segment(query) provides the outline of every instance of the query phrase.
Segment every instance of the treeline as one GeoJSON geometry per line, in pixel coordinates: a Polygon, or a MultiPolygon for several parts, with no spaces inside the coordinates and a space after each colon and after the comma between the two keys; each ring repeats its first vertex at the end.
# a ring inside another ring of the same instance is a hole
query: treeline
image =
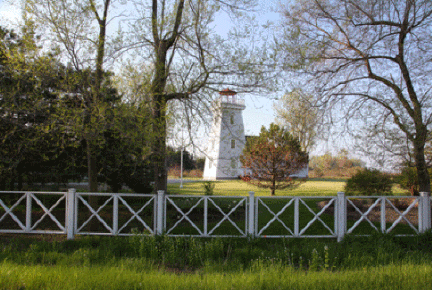
{"type": "MultiPolygon", "coordinates": [[[[195,158],[191,153],[184,149],[183,156],[183,177],[202,177],[204,168],[205,158],[195,158]]],[[[181,177],[181,150],[176,150],[171,147],[167,147],[167,161],[168,175],[174,177],[181,177]]]]}
{"type": "Polygon", "coordinates": [[[356,172],[364,167],[364,163],[358,159],[348,158],[348,150],[343,149],[335,156],[328,152],[323,155],[317,156],[311,156],[309,163],[309,177],[314,178],[314,177],[339,178],[348,178],[353,176],[356,172]]]}

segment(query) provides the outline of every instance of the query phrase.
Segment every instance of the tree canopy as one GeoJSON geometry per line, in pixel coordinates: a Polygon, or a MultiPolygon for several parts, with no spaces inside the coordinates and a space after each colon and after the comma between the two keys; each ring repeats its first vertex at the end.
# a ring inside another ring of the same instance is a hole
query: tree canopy
{"type": "Polygon", "coordinates": [[[272,123],[267,130],[263,125],[259,136],[254,138],[250,138],[246,144],[244,151],[240,158],[246,173],[241,179],[259,187],[268,188],[271,190],[271,195],[275,195],[276,189],[294,188],[300,184],[300,180],[291,177],[307,166],[308,156],[302,149],[297,139],[292,136],[287,130],[277,125],[272,123]]]}
{"type": "MultiPolygon", "coordinates": [[[[430,182],[425,159],[425,146],[432,125],[431,88],[431,76],[432,63],[428,60],[432,50],[432,2],[427,0],[398,0],[394,1],[374,0],[370,1],[350,0],[304,0],[296,1],[284,10],[285,41],[280,43],[287,53],[283,59],[285,67],[296,68],[301,67],[303,73],[316,88],[323,110],[345,112],[343,119],[355,117],[356,121],[355,125],[358,129],[360,120],[370,127],[385,133],[388,130],[396,130],[410,143],[418,173],[418,178],[421,191],[430,191],[430,182]]],[[[385,142],[391,142],[397,139],[388,138],[385,142]]],[[[391,136],[384,134],[379,135],[383,138],[391,136]]]]}
{"type": "Polygon", "coordinates": [[[320,126],[320,113],[315,104],[315,100],[313,96],[305,93],[300,89],[296,89],[285,94],[274,108],[276,111],[276,120],[278,124],[285,127],[294,137],[298,139],[303,150],[307,152],[311,151],[315,145],[317,140],[320,126]]]}

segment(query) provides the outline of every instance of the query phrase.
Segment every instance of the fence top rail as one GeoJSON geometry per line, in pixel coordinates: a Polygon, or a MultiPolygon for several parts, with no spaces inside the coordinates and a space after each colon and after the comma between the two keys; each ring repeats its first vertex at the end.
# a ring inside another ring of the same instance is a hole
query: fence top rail
{"type": "Polygon", "coordinates": [[[347,199],[377,199],[381,198],[390,199],[399,199],[401,198],[406,199],[411,198],[418,199],[421,197],[419,196],[346,196],[347,199]]]}
{"type": "Polygon", "coordinates": [[[302,199],[337,199],[337,196],[258,196],[255,198],[262,199],[297,199],[295,198],[302,199]]]}
{"type": "Polygon", "coordinates": [[[175,194],[167,194],[164,196],[168,197],[185,198],[210,198],[208,199],[215,198],[226,198],[237,199],[241,199],[248,198],[248,196],[232,196],[214,195],[185,195],[179,194],[181,195],[175,194]]]}
{"type": "Polygon", "coordinates": [[[8,193],[9,194],[25,194],[29,193],[34,194],[41,194],[48,195],[46,194],[55,195],[64,195],[68,192],[54,192],[36,191],[0,191],[0,194],[8,193]]]}
{"type": "Polygon", "coordinates": [[[149,194],[131,193],[107,193],[89,192],[76,192],[77,195],[94,196],[122,196],[141,197],[153,197],[156,195],[154,194],[149,194]]]}
{"type": "Polygon", "coordinates": [[[154,197],[155,195],[156,194],[151,194],[135,193],[113,193],[113,195],[116,195],[124,197],[154,197]]]}
{"type": "MultiPolygon", "coordinates": [[[[153,193],[126,193],[92,192],[76,192],[77,195],[94,196],[116,196],[114,195],[125,197],[153,197],[157,195],[153,193]]],[[[165,196],[169,197],[180,198],[205,198],[210,199],[214,198],[235,199],[241,199],[248,198],[248,195],[239,196],[221,195],[195,195],[173,194],[165,193],[165,196]]],[[[256,196],[255,194],[255,198],[260,199],[335,199],[338,197],[336,195],[332,196],[266,196],[256,196]]],[[[414,199],[418,200],[422,196],[385,196],[381,195],[367,196],[351,196],[345,195],[345,199],[378,199],[382,198],[387,199],[414,199]]],[[[41,195],[65,195],[68,191],[0,191],[0,195],[3,194],[28,194],[26,193],[41,195]]]]}

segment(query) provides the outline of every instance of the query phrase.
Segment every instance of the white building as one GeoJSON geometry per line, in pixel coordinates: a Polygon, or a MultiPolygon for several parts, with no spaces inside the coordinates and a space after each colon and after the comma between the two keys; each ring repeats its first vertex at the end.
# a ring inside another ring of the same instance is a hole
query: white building
{"type": "Polygon", "coordinates": [[[239,158],[242,153],[245,143],[244,127],[242,113],[245,108],[245,104],[244,99],[238,97],[236,92],[226,89],[218,93],[221,95],[213,104],[212,112],[213,114],[213,121],[206,154],[205,164],[203,178],[206,180],[229,179],[237,178],[238,176],[243,174],[242,166],[239,158]]]}

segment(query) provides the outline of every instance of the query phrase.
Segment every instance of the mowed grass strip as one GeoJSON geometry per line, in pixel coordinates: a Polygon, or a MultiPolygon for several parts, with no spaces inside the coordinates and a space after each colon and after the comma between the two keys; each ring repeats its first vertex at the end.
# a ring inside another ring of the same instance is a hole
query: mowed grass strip
{"type": "Polygon", "coordinates": [[[31,266],[19,265],[5,261],[0,266],[0,289],[7,289],[161,289],[348,289],[352,290],[359,289],[428,289],[432,282],[432,268],[431,264],[415,265],[391,265],[376,267],[367,267],[358,270],[306,272],[277,264],[262,263],[258,260],[249,270],[224,273],[207,273],[205,269],[199,272],[189,273],[177,273],[164,269],[143,270],[133,269],[121,264],[117,266],[107,266],[73,267],[58,266],[54,267],[37,265],[31,266]]]}
{"type": "MultiPolygon", "coordinates": [[[[339,191],[343,191],[345,184],[345,180],[308,180],[295,189],[276,190],[276,196],[335,196],[339,191]]],[[[241,196],[246,196],[251,191],[255,192],[255,196],[270,196],[270,190],[265,188],[260,188],[240,180],[224,180],[222,181],[214,181],[215,186],[214,191],[214,195],[241,196]]],[[[195,181],[191,182],[183,183],[183,188],[179,188],[179,183],[169,184],[168,188],[168,192],[172,194],[195,194],[199,195],[204,194],[203,181],[195,181]]]]}
{"type": "MultiPolygon", "coordinates": [[[[321,179],[309,179],[296,188],[291,190],[290,189],[276,190],[276,196],[333,196],[337,195],[337,192],[343,192],[346,182],[345,180],[321,179]]],[[[213,181],[215,185],[214,191],[214,195],[245,196],[251,191],[255,192],[255,196],[270,196],[270,190],[265,188],[260,188],[252,185],[241,180],[224,180],[222,181],[213,181]]],[[[168,184],[168,192],[172,194],[193,194],[200,195],[204,194],[204,190],[203,185],[204,181],[200,180],[193,180],[193,182],[187,182],[183,183],[183,188],[179,188],[179,183],[168,184]]],[[[400,188],[396,183],[393,187],[393,195],[409,195],[409,192],[400,188]]]]}

